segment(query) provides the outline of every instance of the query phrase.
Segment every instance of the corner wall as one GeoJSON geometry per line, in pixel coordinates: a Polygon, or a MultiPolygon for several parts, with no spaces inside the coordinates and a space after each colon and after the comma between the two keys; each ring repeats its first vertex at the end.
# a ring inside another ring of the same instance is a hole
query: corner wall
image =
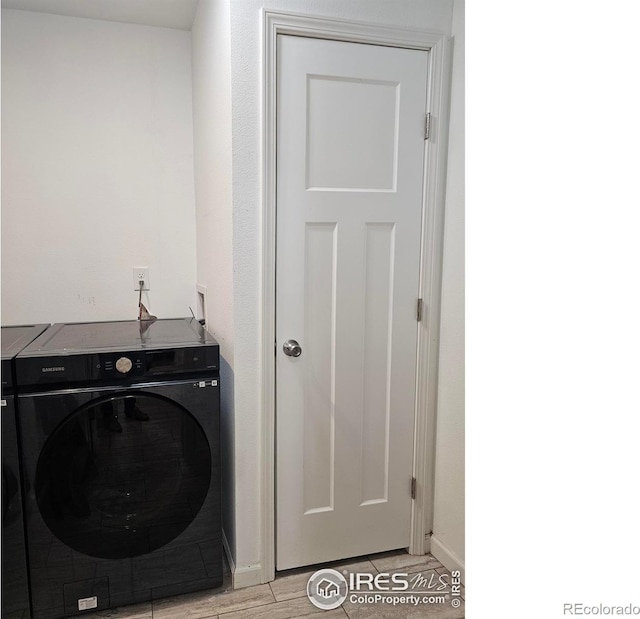
{"type": "Polygon", "coordinates": [[[194,134],[197,270],[198,283],[206,287],[206,327],[221,345],[221,415],[223,528],[229,553],[233,561],[236,554],[236,494],[245,490],[235,479],[236,463],[234,407],[234,349],[233,232],[231,147],[232,130],[231,107],[230,15],[229,0],[200,0],[192,28],[193,99],[193,130],[194,134]]]}
{"type": "Polygon", "coordinates": [[[133,287],[132,266],[149,266],[151,289],[142,300],[157,317],[189,316],[189,305],[195,309],[195,219],[193,182],[190,35],[187,31],[2,9],[2,324],[137,319],[137,296],[133,287]]]}
{"type": "Polygon", "coordinates": [[[465,554],[465,514],[464,491],[465,487],[464,416],[465,368],[464,311],[464,210],[465,204],[464,151],[464,0],[454,0],[452,31],[453,43],[453,66],[444,241],[438,396],[436,444],[434,518],[431,551],[447,568],[464,572],[465,554]]]}

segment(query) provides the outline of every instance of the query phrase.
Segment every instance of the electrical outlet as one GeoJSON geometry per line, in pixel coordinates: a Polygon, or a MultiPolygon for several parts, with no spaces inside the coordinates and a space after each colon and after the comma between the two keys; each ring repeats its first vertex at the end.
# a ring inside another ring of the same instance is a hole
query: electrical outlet
{"type": "Polygon", "coordinates": [[[140,290],[140,286],[139,282],[142,281],[144,282],[142,289],[146,291],[150,290],[149,277],[149,268],[145,266],[146,267],[133,267],[133,280],[134,290],[138,291],[140,290]]]}

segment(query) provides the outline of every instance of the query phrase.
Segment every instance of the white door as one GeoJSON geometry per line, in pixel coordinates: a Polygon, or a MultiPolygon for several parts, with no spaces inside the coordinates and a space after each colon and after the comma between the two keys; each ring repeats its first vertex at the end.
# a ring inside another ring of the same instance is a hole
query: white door
{"type": "Polygon", "coordinates": [[[277,113],[276,429],[277,565],[278,570],[409,546],[417,347],[417,306],[421,233],[425,112],[428,52],[279,35],[277,113]],[[301,356],[287,356],[282,347],[290,339],[300,343],[301,356]]]}

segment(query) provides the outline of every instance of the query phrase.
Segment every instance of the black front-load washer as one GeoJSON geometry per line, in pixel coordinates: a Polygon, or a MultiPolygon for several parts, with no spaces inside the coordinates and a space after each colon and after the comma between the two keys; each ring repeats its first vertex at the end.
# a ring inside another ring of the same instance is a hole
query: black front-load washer
{"type": "Polygon", "coordinates": [[[219,430],[219,347],[195,319],[55,324],[16,358],[25,489],[25,508],[33,619],[58,617],[115,607],[217,586],[222,583],[219,430]]]}
{"type": "Polygon", "coordinates": [[[23,517],[22,497],[16,419],[14,367],[14,358],[21,350],[45,330],[48,324],[22,326],[2,326],[1,331],[1,356],[2,388],[1,398],[2,492],[2,570],[1,613],[3,618],[18,619],[30,617],[27,567],[23,517]]]}

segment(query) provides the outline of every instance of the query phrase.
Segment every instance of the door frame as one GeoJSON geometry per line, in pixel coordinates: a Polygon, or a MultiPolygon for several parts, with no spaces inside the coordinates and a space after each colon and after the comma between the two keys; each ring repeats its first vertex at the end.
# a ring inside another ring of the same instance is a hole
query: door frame
{"type": "Polygon", "coordinates": [[[423,220],[419,293],[425,304],[418,335],[413,475],[416,479],[416,496],[412,504],[410,553],[419,555],[429,552],[433,515],[435,444],[441,285],[451,60],[450,39],[444,33],[384,26],[356,21],[337,19],[262,9],[262,109],[261,258],[260,284],[261,290],[261,348],[260,357],[262,372],[260,425],[261,443],[261,552],[262,583],[275,579],[275,454],[276,392],[275,388],[276,244],[276,100],[277,35],[285,34],[357,43],[364,43],[429,51],[427,108],[431,114],[430,138],[425,141],[423,200],[423,220]]]}

